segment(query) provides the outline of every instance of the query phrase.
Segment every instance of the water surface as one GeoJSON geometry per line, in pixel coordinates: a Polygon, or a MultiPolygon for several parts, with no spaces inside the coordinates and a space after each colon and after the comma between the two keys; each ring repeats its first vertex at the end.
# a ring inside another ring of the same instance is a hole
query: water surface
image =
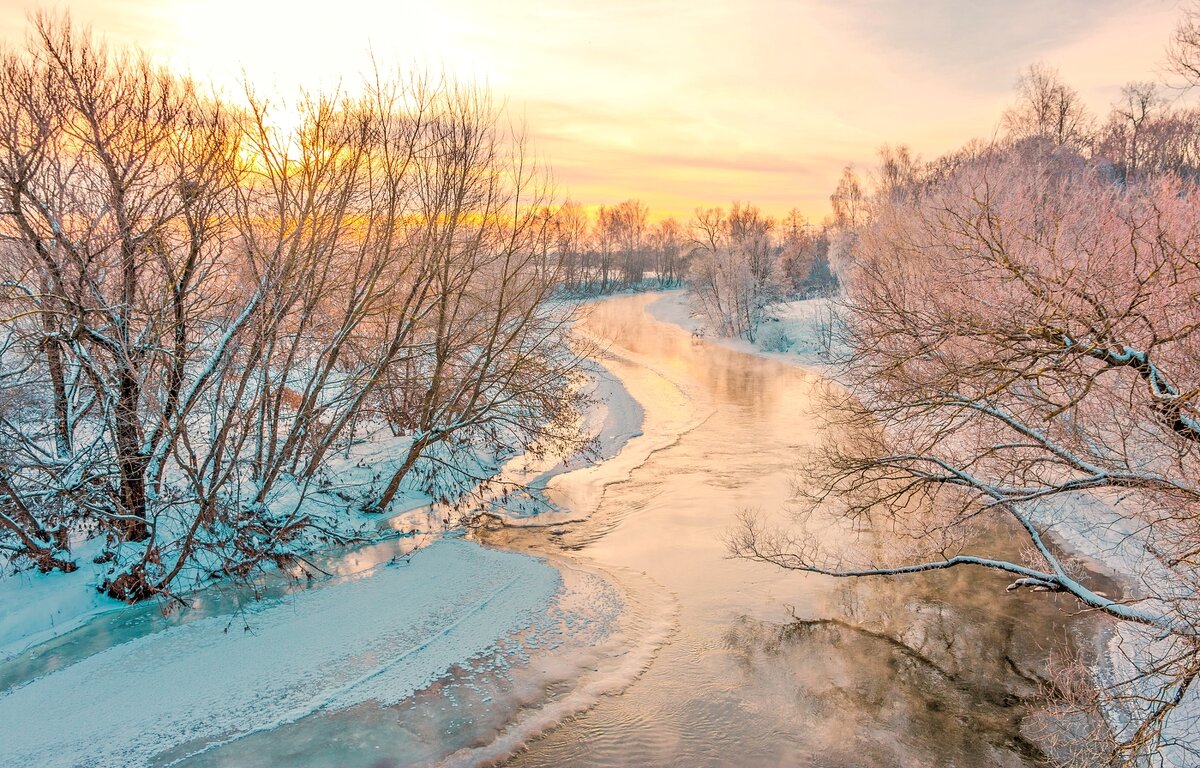
{"type": "MultiPolygon", "coordinates": [[[[413,765],[611,766],[615,765],[1024,766],[1046,762],[1026,726],[1049,656],[1092,631],[1070,615],[1073,604],[1055,596],[1005,593],[1006,578],[974,569],[932,573],[901,580],[840,581],[727,558],[724,540],[739,511],[750,506],[785,521],[797,454],[818,440],[816,378],[798,367],[725,349],[653,319],[645,310],[655,295],[611,298],[594,305],[580,326],[606,349],[603,362],[644,409],[642,432],[596,466],[526,468],[549,481],[546,495],[559,509],[547,519],[558,524],[477,531],[484,544],[534,553],[556,568],[562,584],[546,610],[413,694],[387,682],[398,667],[387,642],[371,642],[372,653],[354,657],[356,696],[318,697],[292,715],[242,724],[226,733],[163,742],[152,764],[193,766],[343,766],[361,768],[413,765]]],[[[335,577],[299,583],[277,575],[249,588],[224,587],[197,595],[192,608],[164,616],[152,603],[115,612],[0,665],[0,691],[39,686],[38,679],[119,648],[159,648],[166,659],[184,653],[171,638],[209,630],[200,644],[208,648],[229,632],[249,639],[266,624],[257,614],[320,602],[306,590],[354,591],[404,567],[415,539],[404,539],[322,556],[316,562],[335,577]]],[[[286,661],[288,641],[277,640],[278,649],[257,647],[267,665],[286,661]]],[[[1019,555],[999,534],[983,545],[996,555],[1019,555]]],[[[146,706],[173,692],[153,689],[138,700],[146,706]]],[[[385,595],[363,609],[388,615],[385,595]]],[[[875,536],[863,545],[888,547],[888,538],[875,536]]],[[[514,522],[528,525],[527,511],[513,510],[514,522]]],[[[321,633],[319,614],[303,630],[321,633]]],[[[441,635],[460,632],[454,620],[441,635]]],[[[328,668],[331,680],[347,670],[328,668]]]]}
{"type": "MultiPolygon", "coordinates": [[[[724,540],[739,510],[752,506],[771,514],[787,509],[797,453],[817,439],[815,376],[789,364],[732,351],[655,320],[644,310],[655,296],[613,298],[594,307],[583,327],[609,346],[609,365],[646,409],[645,440],[662,445],[621,482],[605,486],[592,519],[557,533],[550,543],[598,564],[644,574],[674,596],[678,613],[675,633],[640,678],[619,696],[604,697],[592,710],[533,741],[508,763],[513,766],[714,765],[926,766],[1037,765],[1046,760],[1023,726],[1042,683],[1047,655],[1071,647],[1074,605],[1055,596],[1007,593],[1004,575],[961,569],[900,579],[843,581],[728,558],[724,540]]],[[[508,532],[508,543],[542,549],[547,539],[508,532]]],[[[986,545],[995,554],[1016,556],[1015,546],[998,534],[986,545]]],[[[562,497],[578,496],[566,476],[562,497]]]]}

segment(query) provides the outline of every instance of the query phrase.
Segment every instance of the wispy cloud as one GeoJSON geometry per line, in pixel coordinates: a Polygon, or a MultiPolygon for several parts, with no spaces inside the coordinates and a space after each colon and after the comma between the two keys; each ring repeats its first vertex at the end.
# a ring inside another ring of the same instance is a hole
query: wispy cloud
{"type": "MultiPolygon", "coordinates": [[[[698,205],[750,199],[781,213],[794,205],[819,218],[844,163],[870,167],[879,144],[905,142],[927,157],[992,133],[1020,68],[1037,60],[1050,61],[1102,112],[1124,80],[1152,78],[1178,11],[1178,0],[768,0],[620,0],[547,3],[542,0],[391,0],[71,0],[71,12],[118,42],[141,44],[204,77],[231,84],[244,70],[254,81],[288,88],[354,81],[367,62],[368,45],[383,62],[416,62],[489,83],[517,120],[524,122],[539,152],[553,163],[561,190],[584,202],[607,202],[636,195],[661,212],[686,212],[698,205]]],[[[25,8],[0,5],[0,33],[10,40],[23,34],[25,8]]]]}

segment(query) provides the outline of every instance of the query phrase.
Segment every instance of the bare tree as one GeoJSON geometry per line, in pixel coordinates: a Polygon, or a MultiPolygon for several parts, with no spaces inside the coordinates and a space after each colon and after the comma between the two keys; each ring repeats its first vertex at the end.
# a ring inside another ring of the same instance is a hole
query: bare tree
{"type": "Polygon", "coordinates": [[[899,199],[915,193],[921,183],[922,171],[920,157],[914,156],[907,145],[898,145],[894,147],[885,144],[878,151],[880,163],[877,175],[877,185],[878,193],[892,199],[899,199]]]}
{"type": "Polygon", "coordinates": [[[1169,743],[1194,751],[1195,745],[1177,738],[1194,728],[1179,705],[1190,697],[1200,661],[1197,553],[1200,549],[1200,437],[1196,299],[1200,292],[1195,185],[1170,178],[1117,189],[1070,157],[1009,151],[969,163],[917,201],[881,203],[871,226],[864,229],[845,298],[844,339],[853,363],[843,373],[850,390],[829,389],[836,406],[825,446],[805,460],[800,497],[812,531],[831,525],[847,538],[808,536],[770,529],[749,514],[730,543],[738,556],[836,577],[900,574],[967,566],[1009,575],[1009,589],[1060,592],[1118,623],[1131,667],[1098,689],[1113,731],[1111,753],[1117,760],[1137,762],[1169,743]],[[1115,532],[1149,558],[1134,592],[1119,600],[1101,593],[1069,562],[1061,543],[1115,532]],[[974,550],[977,531],[995,525],[1029,553],[1023,561],[974,550]],[[851,529],[898,532],[891,548],[852,546],[851,529]]]}
{"type": "Polygon", "coordinates": [[[553,225],[556,239],[555,248],[562,262],[562,282],[568,289],[578,290],[591,280],[589,266],[586,262],[590,222],[585,209],[579,202],[567,200],[554,213],[553,225]]]}
{"type": "Polygon", "coordinates": [[[1063,82],[1057,70],[1044,63],[1035,63],[1021,74],[1017,82],[1017,102],[1004,113],[1002,122],[1009,135],[1018,139],[1038,138],[1047,140],[1058,146],[1082,146],[1088,139],[1090,118],[1078,92],[1063,82]]]}
{"type": "Polygon", "coordinates": [[[552,448],[568,452],[582,447],[574,417],[584,400],[576,371],[581,358],[568,347],[567,334],[573,314],[569,306],[552,300],[561,279],[560,260],[548,258],[554,236],[551,218],[537,215],[547,198],[544,182],[526,157],[522,141],[497,129],[495,112],[480,92],[459,91],[448,94],[435,129],[441,133],[437,156],[419,164],[422,171],[419,185],[420,215],[432,269],[434,301],[415,339],[422,354],[417,360],[383,372],[384,387],[403,390],[411,405],[391,414],[391,420],[413,436],[409,450],[384,487],[373,509],[385,510],[419,460],[433,461],[451,471],[464,463],[436,457],[434,449],[449,451],[450,459],[489,444],[536,453],[552,448]]]}
{"type": "MultiPolygon", "coordinates": [[[[1134,82],[1123,86],[1120,101],[1114,105],[1107,125],[1101,140],[1100,153],[1113,159],[1122,181],[1130,180],[1147,170],[1146,166],[1152,162],[1156,141],[1164,136],[1162,131],[1152,131],[1163,103],[1154,84],[1147,82],[1134,82]]],[[[1148,170],[1158,170],[1152,167],[1148,170]]]]}
{"type": "Polygon", "coordinates": [[[286,565],[312,547],[356,534],[346,498],[339,513],[315,515],[307,501],[320,487],[335,455],[361,437],[360,423],[410,438],[386,488],[365,489],[373,507],[385,507],[412,466],[446,445],[477,454],[578,446],[576,363],[566,337],[571,313],[551,295],[561,279],[543,175],[528,163],[520,135],[497,128],[500,117],[483,91],[417,76],[368,77],[359,96],[308,93],[295,104],[295,130],[276,128],[275,105],[247,90],[244,106],[232,107],[129,52],[110,50],[63,18],[38,17],[26,51],[5,53],[0,61],[0,447],[0,548],[7,562],[70,570],[73,541],[103,535],[104,591],[125,601],[174,594],[214,574],[243,578],[266,564],[286,565]]]}
{"type": "MultiPolygon", "coordinates": [[[[5,327],[24,341],[8,349],[14,373],[4,383],[16,390],[46,389],[55,448],[49,454],[41,447],[35,411],[5,424],[9,470],[8,499],[19,508],[68,510],[98,524],[114,546],[139,542],[136,570],[159,557],[153,545],[166,464],[187,417],[268,287],[264,282],[217,296],[204,294],[202,284],[229,280],[231,266],[225,205],[237,178],[237,137],[222,106],[200,98],[190,84],[158,71],[142,56],[112,53],[75,32],[67,19],[37,18],[27,52],[6,54],[3,66],[2,193],[8,203],[2,223],[7,252],[3,265],[11,314],[5,327]],[[205,324],[202,315],[225,318],[224,329],[205,324]],[[26,376],[44,366],[46,379],[26,376]]],[[[114,572],[112,592],[121,594],[120,575],[114,572]]]]}
{"type": "Polygon", "coordinates": [[[1192,2],[1184,11],[1167,49],[1168,65],[1171,71],[1182,79],[1186,87],[1194,87],[1200,84],[1200,7],[1192,2]]]}

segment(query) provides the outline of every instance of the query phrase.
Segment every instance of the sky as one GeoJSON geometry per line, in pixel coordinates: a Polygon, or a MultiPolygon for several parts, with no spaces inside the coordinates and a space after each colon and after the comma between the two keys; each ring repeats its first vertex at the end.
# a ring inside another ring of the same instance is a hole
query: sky
{"type": "MultiPolygon", "coordinates": [[[[373,57],[386,65],[421,67],[486,84],[528,136],[537,155],[552,167],[558,193],[592,206],[638,197],[650,207],[654,218],[673,215],[686,219],[694,208],[747,200],[778,216],[794,207],[815,221],[829,213],[828,197],[846,164],[868,174],[881,144],[906,144],[925,159],[994,133],[1021,69],[1038,60],[1054,65],[1096,113],[1105,113],[1126,81],[1161,79],[1165,47],[1182,10],[1178,0],[557,0],[71,0],[71,16],[115,44],[142,46],[169,66],[233,92],[243,76],[265,91],[354,85],[373,57]]],[[[59,10],[67,6],[0,0],[0,39],[18,45],[26,32],[26,15],[37,7],[59,10]]]]}

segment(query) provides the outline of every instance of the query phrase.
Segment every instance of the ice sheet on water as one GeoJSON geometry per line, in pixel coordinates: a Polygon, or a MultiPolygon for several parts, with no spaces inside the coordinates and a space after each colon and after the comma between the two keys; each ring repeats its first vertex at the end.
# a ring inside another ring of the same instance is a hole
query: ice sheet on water
{"type": "Polygon", "coordinates": [[[610,575],[560,559],[563,586],[544,610],[533,611],[531,622],[496,643],[491,649],[459,663],[414,695],[399,697],[403,680],[390,679],[400,668],[388,668],[355,692],[367,700],[341,709],[330,708],[272,731],[260,732],[181,762],[182,768],[265,768],[281,765],[297,768],[453,765],[482,765],[505,759],[529,739],[572,714],[585,710],[603,694],[619,691],[640,674],[673,625],[672,597],[636,574],[626,574],[619,583],[610,575]]]}
{"type": "Polygon", "coordinates": [[[373,699],[398,701],[428,686],[459,661],[496,651],[497,642],[530,625],[535,615],[543,614],[562,584],[558,571],[540,559],[486,549],[464,541],[446,540],[419,553],[406,565],[382,566],[366,577],[255,606],[228,631],[229,617],[212,617],[123,643],[0,695],[0,765],[79,766],[121,766],[147,764],[155,756],[187,743],[189,751],[297,721],[317,711],[349,707],[373,699]]]}

